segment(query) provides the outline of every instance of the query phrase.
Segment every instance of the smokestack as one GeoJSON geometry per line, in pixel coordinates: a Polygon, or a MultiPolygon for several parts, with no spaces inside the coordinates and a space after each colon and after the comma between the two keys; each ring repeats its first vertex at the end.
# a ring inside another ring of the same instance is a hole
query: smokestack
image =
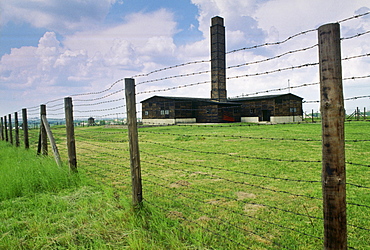
{"type": "Polygon", "coordinates": [[[211,19],[212,25],[210,28],[211,34],[211,83],[211,99],[216,101],[223,102],[227,102],[226,81],[226,72],[225,49],[225,34],[224,19],[220,17],[216,16],[211,19]]]}

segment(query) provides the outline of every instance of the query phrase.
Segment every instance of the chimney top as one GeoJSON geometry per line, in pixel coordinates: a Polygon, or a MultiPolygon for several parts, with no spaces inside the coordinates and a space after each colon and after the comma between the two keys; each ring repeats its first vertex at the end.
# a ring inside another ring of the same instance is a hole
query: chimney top
{"type": "Polygon", "coordinates": [[[211,19],[212,23],[212,27],[214,25],[222,25],[223,27],[224,23],[224,19],[222,17],[216,16],[211,19]]]}

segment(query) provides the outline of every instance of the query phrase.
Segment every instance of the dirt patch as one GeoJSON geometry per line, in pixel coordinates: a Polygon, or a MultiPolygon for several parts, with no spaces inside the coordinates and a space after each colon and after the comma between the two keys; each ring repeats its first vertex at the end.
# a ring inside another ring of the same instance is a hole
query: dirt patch
{"type": "Polygon", "coordinates": [[[171,184],[170,185],[171,188],[175,188],[186,187],[191,185],[188,181],[182,180],[178,180],[180,181],[177,181],[171,184]]]}
{"type": "Polygon", "coordinates": [[[256,212],[260,209],[264,207],[262,205],[254,204],[245,204],[244,207],[244,212],[250,215],[252,215],[256,213],[256,212]]]}
{"type": "Polygon", "coordinates": [[[210,199],[212,200],[208,200],[207,203],[214,205],[216,205],[224,202],[224,200],[216,199],[210,199]]]}
{"type": "Polygon", "coordinates": [[[169,211],[166,216],[167,218],[174,219],[184,219],[184,217],[183,213],[176,211],[169,211]]]}
{"type": "Polygon", "coordinates": [[[212,219],[206,216],[202,216],[196,220],[201,221],[207,222],[211,220],[212,220],[212,219]]]}
{"type": "Polygon", "coordinates": [[[194,173],[190,174],[190,176],[201,175],[210,175],[208,173],[204,172],[196,171],[198,172],[192,172],[194,173]]]}
{"type": "Polygon", "coordinates": [[[238,198],[237,198],[238,200],[251,199],[255,199],[256,197],[256,195],[252,193],[250,193],[239,191],[241,192],[237,192],[236,194],[238,198]]]}

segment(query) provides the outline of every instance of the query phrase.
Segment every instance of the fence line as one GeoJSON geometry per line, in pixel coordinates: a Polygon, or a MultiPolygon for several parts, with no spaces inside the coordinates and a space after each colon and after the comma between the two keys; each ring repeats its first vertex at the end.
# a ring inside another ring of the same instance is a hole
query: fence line
{"type": "MultiPolygon", "coordinates": [[[[140,103],[123,104],[127,97],[114,97],[124,91],[135,92],[135,83],[129,91],[126,86],[117,90],[112,89],[125,79],[119,79],[102,91],[71,95],[71,97],[104,95],[87,99],[74,99],[76,109],[72,110],[72,98],[64,98],[64,104],[51,104],[63,100],[63,98],[46,102],[47,115],[39,106],[28,108],[22,117],[23,129],[33,122],[27,117],[43,113],[37,121],[44,126],[49,123],[42,117],[70,114],[67,125],[52,129],[59,138],[67,138],[68,150],[76,140],[76,146],[79,151],[79,169],[86,172],[94,179],[123,192],[128,191],[118,186],[125,185],[137,188],[136,183],[130,184],[130,179],[141,182],[138,162],[131,164],[131,176],[128,172],[130,160],[139,159],[138,152],[142,153],[144,193],[139,190],[133,190],[133,204],[150,205],[204,230],[211,234],[218,243],[217,236],[228,241],[228,246],[242,246],[248,249],[251,242],[265,247],[271,244],[280,248],[290,249],[295,247],[293,243],[278,239],[278,230],[287,231],[307,237],[303,242],[310,241],[321,244],[338,239],[328,237],[315,227],[326,219],[318,216],[323,200],[317,193],[299,189],[311,185],[324,184],[323,180],[318,180],[309,176],[295,174],[296,169],[308,171],[325,164],[323,160],[312,160],[306,156],[302,160],[299,155],[286,156],[271,152],[248,154],[249,149],[227,148],[216,144],[207,149],[194,147],[194,143],[173,143],[180,137],[179,141],[195,137],[199,141],[210,138],[223,143],[224,139],[236,140],[240,143],[257,141],[261,143],[273,141],[284,150],[284,143],[293,148],[304,145],[313,149],[321,139],[264,136],[263,137],[241,134],[222,134],[214,129],[240,128],[244,134],[247,128],[259,128],[260,124],[253,125],[248,124],[206,125],[197,124],[154,128],[134,128],[129,131],[138,133],[139,139],[130,139],[140,142],[140,149],[133,156],[125,134],[130,130],[126,127],[116,127],[119,131],[104,129],[92,126],[88,128],[75,127],[73,122],[76,118],[117,116],[122,115],[136,115],[130,118],[131,125],[136,125],[138,111],[129,111],[140,103]],[[264,203],[252,197],[240,198],[235,195],[237,190],[261,193],[264,203]],[[249,166],[256,161],[263,162],[264,169],[243,171],[234,167],[239,164],[249,166]],[[248,205],[254,209],[268,213],[273,210],[278,215],[263,219],[248,211],[248,205]],[[282,218],[302,218],[307,221],[308,227],[303,227],[294,221],[288,226],[282,218]],[[207,133],[197,132],[186,133],[181,130],[191,128],[208,128],[207,133]],[[284,166],[289,166],[291,173],[274,173],[275,169],[284,166]],[[269,232],[261,225],[252,225],[249,220],[272,226],[273,230],[269,232]],[[225,228],[231,228],[244,237],[232,237],[225,228]],[[283,201],[265,198],[280,194],[286,197],[283,201]],[[287,208],[285,202],[297,203],[297,205],[287,208]],[[264,240],[247,239],[251,234],[264,240]],[[109,111],[123,108],[124,112],[110,113],[109,111]],[[225,191],[216,183],[226,183],[225,191]],[[224,165],[221,161],[222,157],[230,159],[224,165]],[[297,192],[291,191],[289,185],[295,185],[297,192]],[[205,216],[204,221],[195,218],[200,215],[205,216]],[[117,106],[104,106],[112,103],[118,103],[117,106]],[[87,116],[75,116],[76,113],[83,113],[87,116]],[[180,132],[166,131],[179,128],[180,132]],[[232,220],[229,216],[241,219],[239,221],[232,220]],[[85,108],[91,106],[100,106],[95,109],[85,108]],[[52,113],[64,109],[65,113],[52,113]],[[167,155],[178,151],[175,156],[167,155]],[[220,225],[210,226],[213,222],[220,225]],[[285,183],[284,188],[278,183],[285,183]],[[210,186],[203,185],[204,181],[210,186]]],[[[366,200],[359,202],[357,197],[350,197],[347,204],[356,217],[366,213],[370,208],[366,200]],[[352,211],[359,208],[360,212],[352,211]]],[[[302,35],[320,30],[313,29],[298,33],[279,42],[263,44],[227,52],[227,54],[255,48],[282,44],[302,35]]],[[[286,70],[315,66],[319,63],[307,63],[287,68],[282,68],[265,72],[227,77],[230,79],[275,73],[286,70]]],[[[230,66],[229,69],[260,63],[279,58],[286,55],[315,48],[319,44],[287,52],[263,60],[230,66]]],[[[1,118],[1,139],[5,140],[8,135],[12,136],[11,115],[1,118]]],[[[209,59],[176,65],[152,71],[135,77],[146,77],[159,72],[193,64],[209,63],[209,59]]],[[[200,71],[139,82],[136,86],[143,84],[206,73],[210,71],[200,71]]],[[[365,219],[348,224],[353,232],[370,231],[365,219]]],[[[356,190],[366,190],[370,188],[365,180],[353,180],[344,184],[356,190]]],[[[188,87],[211,82],[205,81],[156,90],[140,91],[137,95],[188,87]]],[[[32,150],[38,143],[38,134],[36,129],[30,129],[30,138],[25,133],[29,130],[22,129],[23,137],[30,139],[32,150]]],[[[361,145],[370,141],[366,138],[342,140],[352,146],[361,145]]],[[[68,153],[70,169],[77,172],[77,155],[68,153]]],[[[256,94],[315,85],[320,83],[307,83],[301,85],[258,92],[256,94]]],[[[362,157],[358,162],[344,161],[347,165],[370,167],[362,157]]],[[[366,54],[350,56],[339,61],[344,61],[370,56],[366,54]]],[[[370,12],[341,20],[340,23],[367,15],[370,12]]],[[[345,40],[357,38],[370,32],[365,32],[339,40],[345,40]]],[[[370,97],[365,95],[348,98],[343,100],[355,100],[370,97]]],[[[342,80],[365,78],[370,76],[352,76],[342,80]]],[[[360,168],[352,168],[350,172],[353,178],[360,168]]],[[[342,248],[346,243],[340,243],[342,248]]],[[[355,241],[353,235],[350,240],[355,241]]],[[[135,80],[129,79],[131,83],[135,80]]]]}

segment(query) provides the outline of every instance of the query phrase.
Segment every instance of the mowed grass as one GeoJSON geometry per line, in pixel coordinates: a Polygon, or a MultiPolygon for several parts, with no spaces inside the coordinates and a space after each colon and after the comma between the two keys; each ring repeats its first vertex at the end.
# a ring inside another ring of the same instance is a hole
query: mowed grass
{"type": "MultiPolygon", "coordinates": [[[[195,127],[185,126],[154,128],[144,128],[139,130],[143,162],[143,171],[144,195],[151,204],[159,205],[170,214],[175,213],[182,222],[205,233],[203,246],[219,249],[237,249],[249,247],[253,249],[318,249],[322,247],[323,227],[322,214],[321,161],[321,124],[290,124],[286,125],[242,126],[235,125],[205,126],[195,127]]],[[[369,172],[369,168],[364,166],[347,165],[347,182],[365,187],[347,186],[347,202],[367,206],[347,205],[348,216],[349,246],[365,249],[370,239],[368,234],[369,216],[369,180],[365,179],[369,172]],[[368,230],[358,229],[359,226],[368,230]]],[[[347,161],[368,165],[370,141],[356,141],[370,138],[369,123],[346,123],[346,153],[347,161]]]]}
{"type": "MultiPolygon", "coordinates": [[[[12,221],[13,228],[6,228],[1,239],[9,249],[29,248],[60,249],[254,249],[322,249],[323,235],[321,176],[321,124],[250,125],[242,124],[220,125],[145,127],[139,129],[144,205],[134,212],[130,205],[131,195],[129,157],[127,137],[127,130],[98,127],[76,128],[76,140],[80,175],[87,177],[93,181],[50,194],[44,192],[36,195],[37,199],[26,197],[3,201],[1,205],[4,211],[1,216],[6,222],[12,221]],[[35,222],[41,219],[44,226],[37,227],[35,222]]],[[[348,232],[349,246],[358,249],[366,249],[370,240],[369,231],[370,193],[369,166],[370,152],[370,124],[366,122],[346,122],[346,161],[361,165],[347,164],[347,198],[348,232]]],[[[64,127],[54,128],[63,160],[66,159],[64,127]]]]}

